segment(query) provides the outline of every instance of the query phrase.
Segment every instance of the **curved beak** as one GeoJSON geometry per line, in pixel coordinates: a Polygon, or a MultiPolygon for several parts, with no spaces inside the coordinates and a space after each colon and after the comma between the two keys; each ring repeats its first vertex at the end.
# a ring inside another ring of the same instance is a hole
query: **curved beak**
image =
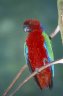
{"type": "Polygon", "coordinates": [[[24,32],[29,32],[30,31],[28,27],[25,27],[24,30],[24,32]]]}
{"type": "Polygon", "coordinates": [[[24,26],[23,30],[24,28],[24,32],[31,32],[30,28],[28,27],[30,26],[24,26]]]}

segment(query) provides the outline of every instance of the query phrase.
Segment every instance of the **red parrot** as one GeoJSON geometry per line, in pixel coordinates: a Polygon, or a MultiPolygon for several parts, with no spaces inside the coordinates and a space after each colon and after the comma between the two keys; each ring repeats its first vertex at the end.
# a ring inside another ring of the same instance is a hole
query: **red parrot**
{"type": "MultiPolygon", "coordinates": [[[[28,35],[26,39],[25,45],[24,48],[25,46],[24,50],[25,54],[26,62],[31,70],[32,72],[36,71],[38,72],[38,68],[39,68],[45,65],[54,60],[53,52],[52,50],[51,41],[48,35],[46,34],[41,26],[40,22],[37,20],[31,19],[29,19],[25,21],[23,25],[24,25],[24,31],[29,33],[28,34],[28,35]]],[[[52,88],[53,84],[54,70],[54,66],[51,66],[45,69],[39,73],[36,74],[38,75],[34,76],[34,77],[38,85],[41,89],[49,87],[50,88],[52,88]]]]}

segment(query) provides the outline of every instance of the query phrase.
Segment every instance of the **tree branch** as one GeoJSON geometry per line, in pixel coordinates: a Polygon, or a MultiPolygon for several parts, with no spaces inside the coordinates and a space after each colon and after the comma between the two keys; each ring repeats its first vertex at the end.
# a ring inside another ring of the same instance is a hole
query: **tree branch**
{"type": "Polygon", "coordinates": [[[56,30],[55,28],[54,33],[53,31],[50,35],[51,38],[54,38],[60,30],[59,25],[57,25],[56,30]]]}
{"type": "Polygon", "coordinates": [[[2,96],[6,96],[13,86],[19,78],[23,72],[24,72],[27,67],[27,64],[25,64],[20,70],[12,82],[6,90],[2,96]]]}
{"type": "MultiPolygon", "coordinates": [[[[14,79],[6,90],[3,94],[2,96],[6,96],[11,89],[19,78],[25,70],[27,67],[27,65],[24,65],[20,70],[14,79]]],[[[55,28],[54,32],[51,33],[50,36],[52,39],[56,36],[59,31],[59,26],[57,24],[56,30],[55,28]]]]}
{"type": "MultiPolygon", "coordinates": [[[[8,96],[12,96],[15,95],[18,90],[22,87],[23,87],[24,83],[25,84],[33,77],[38,73],[36,71],[34,72],[21,83],[20,82],[19,86],[14,90],[15,91],[8,96]]],[[[46,65],[41,67],[41,68],[38,69],[38,72],[40,72],[50,66],[55,65],[53,64],[63,63],[63,59],[61,59],[50,63],[46,65]]]]}

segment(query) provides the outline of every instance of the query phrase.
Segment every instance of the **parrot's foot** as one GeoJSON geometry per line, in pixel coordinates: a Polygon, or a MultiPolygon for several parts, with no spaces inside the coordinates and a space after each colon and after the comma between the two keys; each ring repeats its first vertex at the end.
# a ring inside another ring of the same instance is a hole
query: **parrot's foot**
{"type": "Polygon", "coordinates": [[[46,61],[47,63],[48,61],[45,57],[43,60],[44,65],[46,65],[46,61]]]}
{"type": "Polygon", "coordinates": [[[36,67],[35,72],[37,72],[38,75],[39,73],[39,68],[37,68],[36,67]]]}
{"type": "Polygon", "coordinates": [[[50,35],[49,37],[50,41],[52,38],[50,35]]]}

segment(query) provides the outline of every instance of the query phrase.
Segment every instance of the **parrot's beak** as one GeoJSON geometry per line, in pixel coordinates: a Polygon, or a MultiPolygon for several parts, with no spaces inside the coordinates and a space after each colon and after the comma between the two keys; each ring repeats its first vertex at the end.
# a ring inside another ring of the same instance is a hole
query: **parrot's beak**
{"type": "Polygon", "coordinates": [[[28,26],[24,26],[23,30],[24,28],[24,32],[31,32],[30,28],[28,26]]]}

